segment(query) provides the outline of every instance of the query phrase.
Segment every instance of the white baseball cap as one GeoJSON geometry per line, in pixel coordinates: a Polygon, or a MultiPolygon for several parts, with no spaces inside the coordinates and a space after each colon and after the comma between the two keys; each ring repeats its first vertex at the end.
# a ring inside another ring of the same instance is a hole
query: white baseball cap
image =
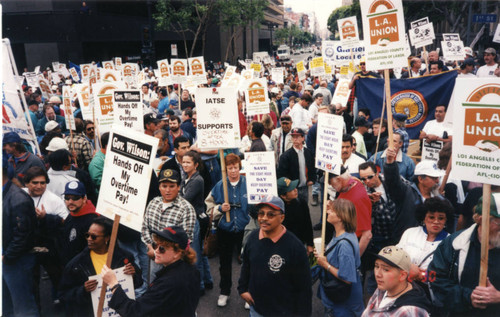
{"type": "Polygon", "coordinates": [[[51,151],[52,152],[56,151],[60,149],[64,149],[69,151],[69,149],[68,145],[65,140],[59,137],[54,137],[49,143],[49,144],[46,148],[47,151],[51,151]]]}
{"type": "Polygon", "coordinates": [[[444,176],[445,172],[437,167],[437,163],[433,161],[429,160],[424,160],[417,164],[414,174],[415,175],[417,176],[422,175],[433,177],[439,177],[444,176]]]}
{"type": "Polygon", "coordinates": [[[44,127],[46,132],[49,132],[53,130],[58,127],[59,127],[58,121],[57,123],[55,120],[50,120],[52,121],[47,122],[44,127]]]}

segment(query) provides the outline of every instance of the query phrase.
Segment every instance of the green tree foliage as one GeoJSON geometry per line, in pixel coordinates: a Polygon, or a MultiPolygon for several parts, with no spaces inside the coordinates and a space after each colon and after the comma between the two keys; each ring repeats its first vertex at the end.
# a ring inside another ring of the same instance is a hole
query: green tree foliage
{"type": "Polygon", "coordinates": [[[289,28],[281,28],[276,30],[274,34],[275,44],[285,44],[285,43],[290,45],[290,40],[293,45],[298,45],[311,44],[316,42],[316,35],[302,30],[294,24],[289,28]]]}
{"type": "Polygon", "coordinates": [[[338,27],[337,20],[353,16],[357,16],[358,25],[358,29],[360,33],[360,37],[362,36],[361,19],[361,11],[360,7],[359,0],[354,0],[352,5],[348,6],[342,6],[334,10],[331,14],[328,19],[327,26],[328,30],[332,33],[331,39],[339,39],[338,31],[338,27]]]}

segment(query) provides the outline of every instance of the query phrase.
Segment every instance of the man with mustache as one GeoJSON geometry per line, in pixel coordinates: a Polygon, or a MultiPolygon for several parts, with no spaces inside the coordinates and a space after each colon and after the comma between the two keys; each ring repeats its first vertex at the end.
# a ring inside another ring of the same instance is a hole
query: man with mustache
{"type": "Polygon", "coordinates": [[[454,316],[497,316],[500,308],[500,272],[498,268],[500,263],[500,216],[498,208],[500,204],[500,194],[494,193],[490,197],[489,243],[488,276],[486,286],[478,286],[479,282],[481,255],[481,248],[487,238],[482,236],[482,220],[483,196],[475,208],[474,219],[475,223],[467,229],[455,233],[449,236],[439,245],[434,254],[433,260],[429,265],[427,274],[437,303],[442,305],[445,310],[454,316]]]}

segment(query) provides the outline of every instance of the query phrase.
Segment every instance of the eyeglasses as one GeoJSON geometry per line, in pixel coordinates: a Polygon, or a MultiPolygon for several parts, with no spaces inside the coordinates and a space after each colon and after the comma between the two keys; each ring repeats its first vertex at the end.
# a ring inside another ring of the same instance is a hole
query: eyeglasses
{"type": "Polygon", "coordinates": [[[63,200],[70,201],[68,200],[77,201],[83,198],[83,196],[71,195],[65,195],[63,200]]]}
{"type": "Polygon", "coordinates": [[[365,63],[360,63],[360,65],[365,65],[365,63]]]}
{"type": "Polygon", "coordinates": [[[46,181],[31,181],[30,183],[34,185],[40,185],[38,184],[42,185],[45,185],[46,183],[46,181]]]}
{"type": "Polygon", "coordinates": [[[263,218],[261,217],[267,216],[267,218],[271,219],[279,215],[281,213],[277,213],[269,212],[267,213],[263,211],[260,211],[257,213],[258,217],[263,218]]]}
{"type": "Polygon", "coordinates": [[[91,240],[95,241],[98,237],[102,237],[105,235],[98,235],[92,234],[87,232],[87,233],[84,234],[85,239],[87,239],[91,238],[91,240]]]}
{"type": "Polygon", "coordinates": [[[162,254],[166,252],[166,248],[162,245],[158,245],[157,243],[153,242],[152,244],[152,248],[155,250],[159,249],[158,250],[158,251],[161,255],[162,254]]]}
{"type": "Polygon", "coordinates": [[[94,127],[90,127],[85,130],[90,131],[94,130],[94,127]]]}
{"type": "Polygon", "coordinates": [[[377,175],[375,174],[371,175],[370,175],[365,178],[366,177],[360,177],[360,180],[363,181],[370,180],[377,175]]]}

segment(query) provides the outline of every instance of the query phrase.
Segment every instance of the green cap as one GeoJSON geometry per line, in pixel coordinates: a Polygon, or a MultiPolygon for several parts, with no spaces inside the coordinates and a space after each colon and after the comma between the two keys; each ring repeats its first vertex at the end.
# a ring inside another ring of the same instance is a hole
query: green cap
{"type": "MultiPolygon", "coordinates": [[[[497,204],[495,198],[495,196],[497,196],[497,198],[500,202],[500,194],[495,194],[495,195],[491,194],[490,201],[490,215],[497,218],[500,218],[500,214],[498,213],[497,204]]],[[[483,198],[482,196],[479,200],[479,201],[475,208],[475,212],[480,215],[482,214],[483,204],[483,198]]]]}
{"type": "Polygon", "coordinates": [[[284,195],[288,192],[294,190],[297,186],[299,182],[299,180],[293,180],[293,181],[285,177],[282,177],[277,180],[278,195],[284,195]]]}

